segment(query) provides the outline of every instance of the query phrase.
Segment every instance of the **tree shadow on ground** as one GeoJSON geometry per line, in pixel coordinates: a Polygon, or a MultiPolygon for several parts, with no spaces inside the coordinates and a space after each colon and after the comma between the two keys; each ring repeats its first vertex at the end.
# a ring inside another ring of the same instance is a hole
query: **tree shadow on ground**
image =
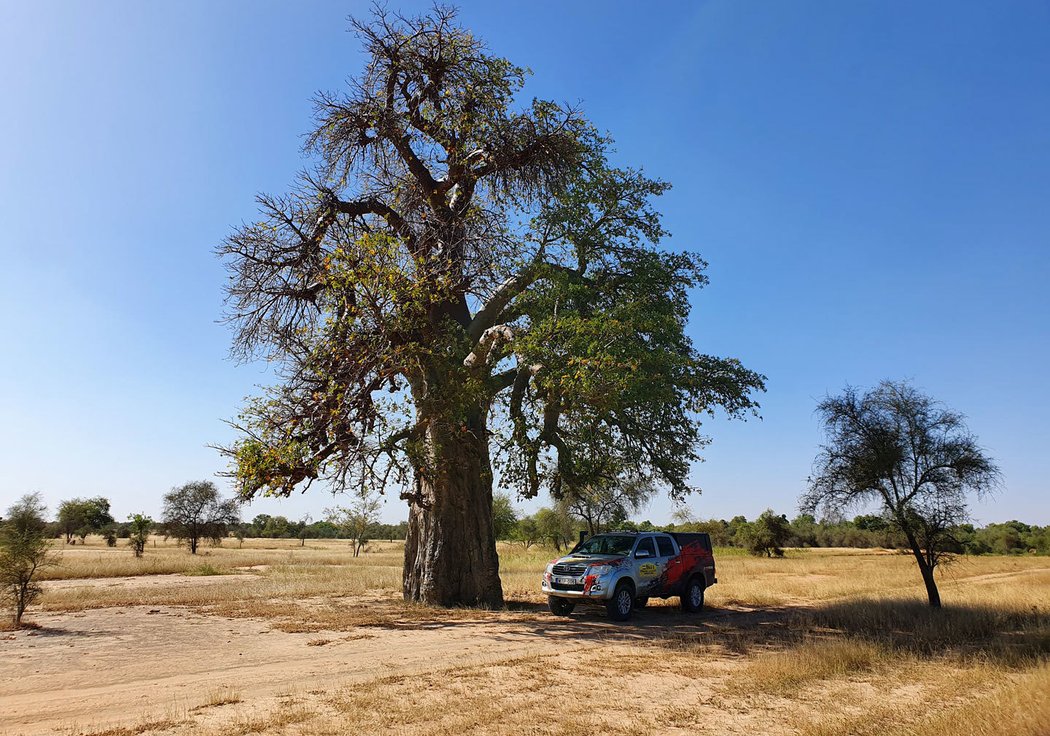
{"type": "Polygon", "coordinates": [[[45,625],[32,621],[23,621],[21,628],[0,630],[0,635],[9,640],[22,637],[41,637],[45,638],[58,637],[87,638],[98,638],[112,635],[114,632],[106,630],[89,630],[69,628],[51,625],[45,625]]]}
{"type": "Polygon", "coordinates": [[[949,605],[939,609],[932,608],[920,601],[862,600],[831,602],[811,609],[804,614],[802,621],[815,631],[862,639],[917,656],[935,656],[947,654],[976,655],[1007,663],[1020,658],[1045,658],[1050,656],[1050,611],[1036,607],[1025,607],[1006,605],[949,605]]]}
{"type": "Polygon", "coordinates": [[[740,631],[773,625],[784,621],[791,609],[785,608],[750,609],[729,607],[721,608],[709,607],[700,613],[686,613],[676,606],[655,606],[636,611],[629,622],[617,622],[609,619],[603,607],[596,605],[579,605],[570,616],[556,616],[550,613],[545,603],[509,600],[503,609],[493,610],[465,608],[449,609],[413,607],[413,616],[409,618],[393,616],[379,618],[365,625],[376,628],[402,630],[419,630],[456,629],[476,627],[491,638],[520,638],[523,634],[570,640],[600,640],[643,643],[658,642],[670,637],[707,635],[721,626],[729,626],[740,631]],[[433,616],[419,615],[423,612],[431,612],[433,616]]]}
{"type": "Polygon", "coordinates": [[[371,625],[381,628],[408,629],[451,629],[465,627],[485,628],[485,636],[518,640],[524,635],[571,641],[604,641],[646,645],[682,652],[739,655],[791,649],[806,641],[850,641],[873,644],[892,651],[921,658],[954,656],[1016,666],[1050,658],[1050,610],[1004,606],[948,606],[937,610],[917,601],[861,599],[808,606],[764,607],[709,607],[699,614],[684,613],[678,607],[658,606],[637,611],[629,622],[612,622],[600,606],[580,606],[568,617],[557,617],[547,612],[546,604],[511,600],[501,612],[457,608],[454,617],[380,622],[371,625]]]}

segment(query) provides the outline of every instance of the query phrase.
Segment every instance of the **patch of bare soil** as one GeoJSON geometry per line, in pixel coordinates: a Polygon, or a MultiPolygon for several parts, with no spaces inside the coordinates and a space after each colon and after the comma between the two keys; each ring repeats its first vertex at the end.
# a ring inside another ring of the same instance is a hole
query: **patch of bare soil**
{"type": "MultiPolygon", "coordinates": [[[[513,657],[558,652],[565,655],[613,645],[643,642],[669,633],[701,635],[709,626],[751,613],[743,610],[714,612],[700,620],[665,609],[640,613],[637,622],[625,627],[606,621],[598,608],[568,619],[554,619],[534,609],[494,613],[462,612],[470,619],[406,620],[395,625],[354,627],[348,630],[293,633],[273,629],[266,620],[205,615],[184,608],[134,606],[32,616],[39,629],[0,634],[0,734],[91,733],[161,733],[166,723],[177,732],[276,707],[292,693],[327,692],[335,687],[501,662],[513,657]]],[[[191,578],[194,585],[208,578],[191,578]]]]}

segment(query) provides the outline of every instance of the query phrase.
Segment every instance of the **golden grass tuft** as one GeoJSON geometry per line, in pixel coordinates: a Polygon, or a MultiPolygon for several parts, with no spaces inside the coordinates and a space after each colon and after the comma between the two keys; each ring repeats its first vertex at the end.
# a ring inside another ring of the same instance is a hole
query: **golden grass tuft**
{"type": "Polygon", "coordinates": [[[815,640],[808,639],[783,651],[761,654],[751,658],[745,671],[745,676],[734,681],[731,687],[738,692],[742,690],[775,693],[790,692],[813,682],[850,676],[857,673],[870,671],[880,664],[887,664],[894,660],[892,653],[874,643],[862,640],[836,639],[815,640]]]}
{"type": "Polygon", "coordinates": [[[191,713],[202,709],[218,707],[225,705],[234,704],[242,702],[242,698],[240,692],[234,688],[228,685],[224,685],[211,690],[207,695],[206,700],[200,705],[190,711],[191,713]]]}
{"type": "Polygon", "coordinates": [[[145,719],[135,725],[127,726],[119,726],[97,730],[85,731],[76,727],[66,730],[63,736],[139,736],[143,734],[150,734],[169,731],[181,725],[183,721],[170,718],[162,719],[145,719]]]}

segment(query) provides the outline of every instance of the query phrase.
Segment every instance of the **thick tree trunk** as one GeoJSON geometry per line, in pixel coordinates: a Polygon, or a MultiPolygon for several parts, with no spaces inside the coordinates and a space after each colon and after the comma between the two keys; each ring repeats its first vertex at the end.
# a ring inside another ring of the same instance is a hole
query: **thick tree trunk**
{"type": "Polygon", "coordinates": [[[445,606],[465,605],[501,608],[503,601],[492,519],[492,476],[484,409],[471,414],[466,424],[451,424],[441,419],[430,421],[425,436],[427,463],[417,471],[414,490],[410,497],[409,526],[405,549],[403,592],[406,600],[445,606]]]}

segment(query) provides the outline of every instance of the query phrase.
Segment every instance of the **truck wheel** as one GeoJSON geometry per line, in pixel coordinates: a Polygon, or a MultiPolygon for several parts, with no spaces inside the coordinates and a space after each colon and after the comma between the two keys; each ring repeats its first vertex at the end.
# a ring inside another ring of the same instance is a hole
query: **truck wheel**
{"type": "Polygon", "coordinates": [[[575,602],[567,599],[555,596],[548,596],[548,607],[552,614],[559,616],[569,616],[575,608],[575,602]]]}
{"type": "Polygon", "coordinates": [[[640,609],[645,608],[649,600],[649,597],[639,597],[635,599],[634,604],[635,609],[640,609]]]}
{"type": "Polygon", "coordinates": [[[611,619],[617,621],[625,621],[629,619],[634,607],[634,592],[630,584],[626,582],[621,582],[615,589],[612,597],[606,604],[608,614],[611,619]]]}
{"type": "Polygon", "coordinates": [[[704,603],[705,586],[703,581],[698,577],[694,577],[689,581],[681,598],[681,602],[683,610],[690,613],[697,613],[703,611],[704,603]]]}

